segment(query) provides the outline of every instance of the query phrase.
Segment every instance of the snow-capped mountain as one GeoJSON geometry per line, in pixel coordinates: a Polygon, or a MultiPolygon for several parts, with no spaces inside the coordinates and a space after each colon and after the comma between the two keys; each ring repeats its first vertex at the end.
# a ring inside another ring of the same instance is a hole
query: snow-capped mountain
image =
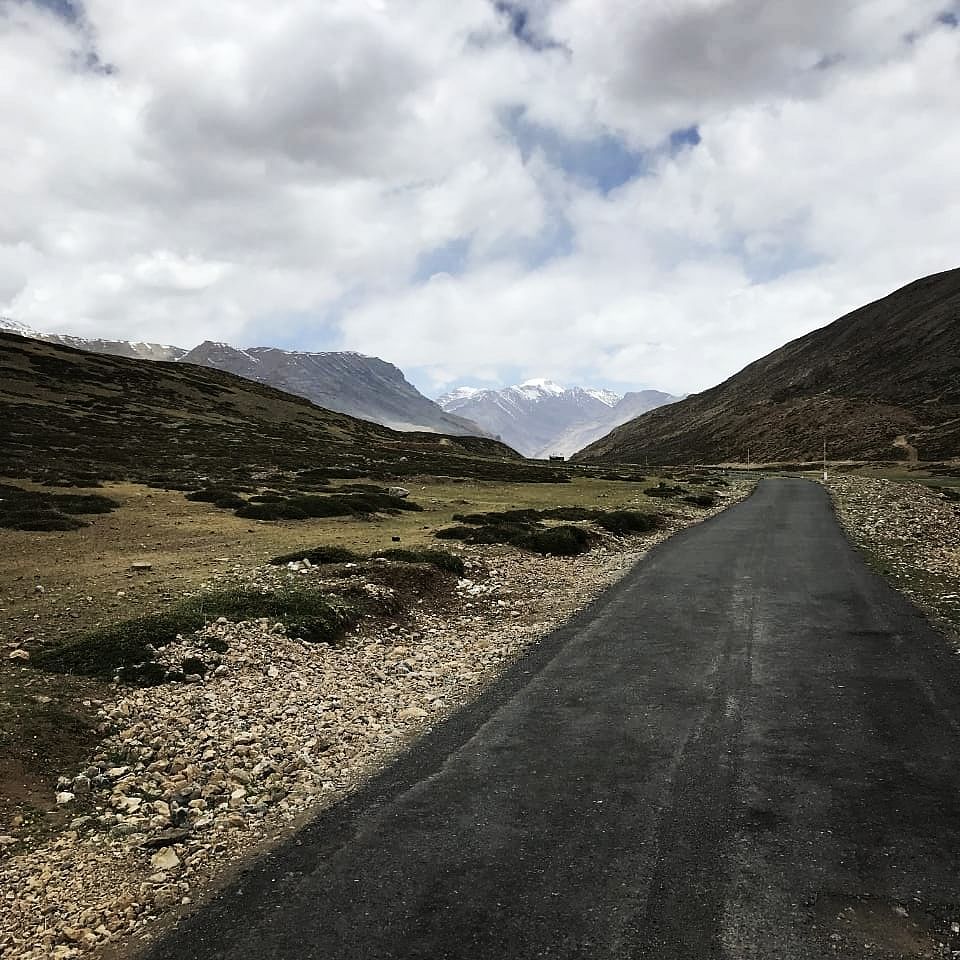
{"type": "Polygon", "coordinates": [[[437,402],[445,411],[468,418],[527,456],[569,455],[640,413],[679,398],[657,391],[630,393],[623,397],[609,390],[576,387],[566,388],[548,379],[532,379],[500,390],[461,387],[439,398],[437,402]]]}

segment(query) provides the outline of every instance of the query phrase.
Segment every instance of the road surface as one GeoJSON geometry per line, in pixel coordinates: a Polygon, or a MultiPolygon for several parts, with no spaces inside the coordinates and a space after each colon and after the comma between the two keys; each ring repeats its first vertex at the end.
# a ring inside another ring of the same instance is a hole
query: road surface
{"type": "Polygon", "coordinates": [[[153,960],[314,958],[326,960],[560,958],[676,960],[938,957],[959,949],[960,843],[960,673],[948,645],[908,603],[868,571],[844,538],[823,488],[805,480],[764,480],[750,499],[663,544],[573,622],[549,637],[476,703],[438,727],[360,794],[330,810],[182,924],[149,955],[153,960]]]}

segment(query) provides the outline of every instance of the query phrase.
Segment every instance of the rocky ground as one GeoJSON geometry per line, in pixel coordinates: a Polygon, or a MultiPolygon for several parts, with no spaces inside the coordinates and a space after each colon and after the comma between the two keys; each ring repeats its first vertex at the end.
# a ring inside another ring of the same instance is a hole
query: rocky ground
{"type": "Polygon", "coordinates": [[[921,607],[948,633],[960,653],[960,496],[950,488],[932,487],[919,483],[837,475],[830,479],[829,488],[840,518],[853,542],[860,548],[872,566],[921,607]]]}
{"type": "MultiPolygon", "coordinates": [[[[401,620],[359,627],[342,645],[304,644],[267,621],[210,624],[204,636],[173,644],[162,652],[171,668],[182,670],[188,681],[141,689],[114,688],[115,696],[96,703],[103,739],[86,764],[63,773],[55,800],[68,817],[66,830],[34,847],[15,833],[0,838],[0,954],[11,960],[121,954],[187,908],[254,847],[283,835],[305,816],[339,800],[425,728],[471,698],[525,648],[591,600],[655,544],[708,512],[677,508],[667,530],[645,538],[612,538],[577,559],[539,557],[499,547],[465,547],[466,576],[450,583],[445,602],[424,601],[401,620]],[[201,656],[210,667],[205,679],[190,673],[190,658],[201,656]],[[211,659],[209,640],[224,651],[211,659]]],[[[298,565],[285,569],[263,567],[238,575],[253,581],[312,578],[321,589],[331,569],[298,565]]],[[[371,592],[390,590],[374,578],[364,581],[371,592]]],[[[729,492],[722,506],[747,493],[746,486],[729,492]]]]}

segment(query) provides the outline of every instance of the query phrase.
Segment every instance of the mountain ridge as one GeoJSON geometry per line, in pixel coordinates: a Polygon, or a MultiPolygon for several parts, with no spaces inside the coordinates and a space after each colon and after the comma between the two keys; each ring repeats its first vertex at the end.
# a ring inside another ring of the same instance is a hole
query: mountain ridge
{"type": "Polygon", "coordinates": [[[756,462],[812,461],[821,458],[825,441],[830,459],[875,460],[913,459],[938,460],[960,457],[960,268],[921,278],[777,349],[715,387],[626,423],[580,452],[576,459],[659,464],[741,462],[748,458],[756,462]]]}
{"type": "Polygon", "coordinates": [[[288,351],[275,347],[238,348],[224,342],[204,341],[191,349],[161,344],[84,338],[38,331],[8,318],[0,317],[0,330],[43,341],[99,354],[154,361],[175,361],[224,370],[308,399],[320,406],[402,431],[421,431],[457,435],[488,437],[489,433],[470,421],[446,412],[416,389],[396,366],[379,358],[352,351],[326,352],[288,351]]]}

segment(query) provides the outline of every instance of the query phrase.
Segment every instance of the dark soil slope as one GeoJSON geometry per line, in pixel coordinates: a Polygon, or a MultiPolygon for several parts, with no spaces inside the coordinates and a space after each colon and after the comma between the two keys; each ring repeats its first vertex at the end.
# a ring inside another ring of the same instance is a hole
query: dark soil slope
{"type": "Polygon", "coordinates": [[[148,479],[155,476],[235,479],[292,470],[338,471],[332,475],[409,477],[418,473],[522,479],[528,471],[538,480],[550,471],[521,461],[513,450],[496,441],[478,437],[448,437],[427,433],[404,433],[315,406],[311,402],[215,369],[102,355],[0,332],[0,476],[55,480],[73,477],[148,479]]]}
{"type": "Polygon", "coordinates": [[[749,445],[752,461],[811,461],[821,456],[825,438],[830,459],[903,459],[940,460],[960,456],[960,268],[921,279],[769,354],[718,386],[632,420],[578,453],[577,459],[661,463],[742,461],[749,445]]]}

